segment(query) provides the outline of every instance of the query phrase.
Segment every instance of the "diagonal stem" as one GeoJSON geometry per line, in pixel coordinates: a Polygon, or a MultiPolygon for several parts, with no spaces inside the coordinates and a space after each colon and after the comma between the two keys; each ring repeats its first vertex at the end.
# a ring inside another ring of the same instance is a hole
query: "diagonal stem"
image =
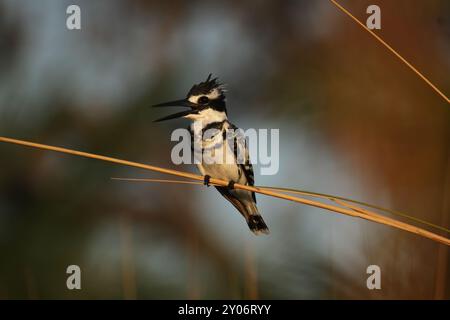
{"type": "Polygon", "coordinates": [[[392,47],[387,43],[383,39],[370,29],[353,15],[346,9],[335,0],[330,0],[335,6],[347,15],[353,20],[360,26],[368,32],[377,40],[397,57],[427,84],[437,93],[448,103],[450,103],[450,99],[438,88],[426,77],[416,68],[402,56],[392,47]]]}
{"type": "MultiPolygon", "coordinates": [[[[376,214],[368,215],[364,213],[319,202],[272,191],[255,187],[239,184],[235,184],[235,188],[258,193],[315,207],[371,221],[397,228],[450,246],[450,239],[436,234],[418,227],[376,214]]],[[[186,178],[198,181],[203,181],[203,176],[193,174],[185,172],[158,167],[130,161],[114,158],[85,152],[26,141],[4,137],[0,137],[0,142],[4,142],[19,145],[40,149],[52,151],[84,157],[143,169],[186,178]]],[[[222,186],[227,186],[229,182],[211,177],[210,183],[222,186]]]]}
{"type": "MultiPolygon", "coordinates": [[[[346,206],[344,203],[348,202],[353,204],[360,205],[385,212],[394,215],[400,216],[422,224],[445,232],[450,234],[450,229],[429,222],[409,215],[402,212],[397,211],[385,208],[360,201],[355,200],[338,196],[314,192],[303,190],[288,188],[265,186],[256,186],[257,188],[270,190],[275,191],[285,192],[318,198],[324,199],[338,203],[339,202],[335,200],[341,200],[340,204],[346,206]]],[[[145,182],[168,183],[180,184],[201,185],[205,184],[196,181],[174,180],[163,179],[143,178],[124,178],[112,177],[111,180],[135,182],[145,182]]]]}

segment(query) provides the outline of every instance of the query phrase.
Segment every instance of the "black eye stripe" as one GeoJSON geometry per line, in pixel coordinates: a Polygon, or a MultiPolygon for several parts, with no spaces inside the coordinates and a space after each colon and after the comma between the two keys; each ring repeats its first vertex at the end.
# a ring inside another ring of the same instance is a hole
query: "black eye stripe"
{"type": "Polygon", "coordinates": [[[207,103],[209,102],[209,98],[206,96],[202,96],[198,99],[198,103],[202,104],[207,103]]]}

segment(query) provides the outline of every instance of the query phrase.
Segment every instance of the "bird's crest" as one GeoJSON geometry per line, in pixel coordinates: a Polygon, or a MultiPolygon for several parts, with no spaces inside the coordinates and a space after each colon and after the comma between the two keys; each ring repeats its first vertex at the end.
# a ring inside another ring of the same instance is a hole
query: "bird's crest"
{"type": "Polygon", "coordinates": [[[205,95],[209,93],[215,89],[218,89],[222,94],[226,91],[223,83],[218,82],[218,78],[216,77],[212,79],[211,80],[212,74],[209,74],[206,80],[206,81],[196,84],[189,90],[188,95],[188,96],[205,95]]]}

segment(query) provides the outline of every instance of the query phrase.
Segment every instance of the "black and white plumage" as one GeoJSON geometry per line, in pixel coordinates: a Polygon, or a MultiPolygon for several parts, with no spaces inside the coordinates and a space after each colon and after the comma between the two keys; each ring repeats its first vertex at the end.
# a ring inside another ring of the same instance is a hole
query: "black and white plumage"
{"type": "Polygon", "coordinates": [[[254,175],[248,149],[241,131],[228,120],[227,116],[225,92],[223,85],[217,82],[217,78],[212,79],[210,74],[207,80],[193,86],[185,99],[156,105],[156,107],[175,106],[189,106],[190,110],[179,112],[156,121],[161,121],[183,117],[191,120],[192,122],[189,128],[192,139],[192,148],[197,142],[200,147],[201,153],[193,154],[197,160],[197,166],[207,183],[210,177],[225,180],[230,182],[229,187],[216,186],[217,190],[243,215],[251,231],[257,234],[268,234],[269,231],[256,205],[255,193],[244,190],[235,189],[231,186],[235,183],[254,186],[254,175]]]}

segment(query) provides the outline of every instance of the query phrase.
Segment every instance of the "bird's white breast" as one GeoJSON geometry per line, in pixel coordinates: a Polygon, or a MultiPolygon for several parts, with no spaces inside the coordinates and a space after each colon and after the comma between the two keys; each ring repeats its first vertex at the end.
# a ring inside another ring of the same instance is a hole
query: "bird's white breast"
{"type": "Polygon", "coordinates": [[[229,129],[229,125],[228,122],[224,122],[222,128],[211,131],[212,135],[203,135],[203,130],[208,124],[216,122],[220,123],[227,119],[225,113],[214,111],[205,111],[203,117],[203,121],[199,122],[200,120],[194,122],[191,126],[192,131],[195,135],[194,139],[197,141],[201,141],[201,145],[203,149],[203,153],[200,158],[199,153],[197,156],[197,160],[201,162],[198,167],[200,171],[204,176],[206,174],[216,178],[227,180],[231,180],[242,183],[246,181],[239,181],[245,175],[242,175],[236,162],[235,155],[229,143],[224,139],[223,130],[229,129]]]}

